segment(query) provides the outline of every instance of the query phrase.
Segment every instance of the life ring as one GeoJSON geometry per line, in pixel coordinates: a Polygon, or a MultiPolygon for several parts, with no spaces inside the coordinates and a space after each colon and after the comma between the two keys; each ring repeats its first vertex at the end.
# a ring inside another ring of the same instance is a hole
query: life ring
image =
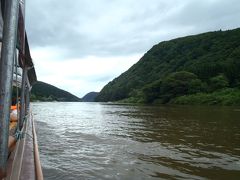
{"type": "Polygon", "coordinates": [[[13,110],[17,109],[17,105],[12,105],[11,108],[11,110],[13,110]]]}

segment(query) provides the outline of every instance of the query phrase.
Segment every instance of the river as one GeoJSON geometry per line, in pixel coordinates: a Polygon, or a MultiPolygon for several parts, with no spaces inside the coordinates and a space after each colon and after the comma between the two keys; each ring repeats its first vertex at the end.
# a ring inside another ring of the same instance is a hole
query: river
{"type": "Polygon", "coordinates": [[[55,102],[43,103],[32,103],[33,114],[35,121],[38,139],[41,161],[45,180],[99,179],[164,179],[240,179],[240,107],[212,107],[172,106],[144,106],[103,103],[64,103],[55,102]]]}

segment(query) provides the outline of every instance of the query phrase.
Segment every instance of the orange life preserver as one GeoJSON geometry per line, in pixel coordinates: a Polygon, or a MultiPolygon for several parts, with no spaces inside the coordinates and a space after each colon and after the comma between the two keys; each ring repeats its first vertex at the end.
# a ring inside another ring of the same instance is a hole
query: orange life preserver
{"type": "Polygon", "coordinates": [[[17,109],[17,106],[15,105],[13,106],[11,106],[11,110],[13,110],[17,109]]]}

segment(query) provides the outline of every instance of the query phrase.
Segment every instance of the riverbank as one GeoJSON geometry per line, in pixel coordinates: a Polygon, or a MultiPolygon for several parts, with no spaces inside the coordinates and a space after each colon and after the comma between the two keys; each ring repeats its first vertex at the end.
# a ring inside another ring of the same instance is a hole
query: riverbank
{"type": "Polygon", "coordinates": [[[191,95],[187,95],[179,97],[178,97],[171,102],[171,103],[175,104],[188,105],[214,105],[233,106],[239,106],[240,104],[240,91],[239,89],[227,88],[229,89],[225,89],[211,93],[199,93],[191,95]]]}
{"type": "Polygon", "coordinates": [[[210,93],[199,93],[187,95],[180,96],[172,99],[168,102],[166,103],[165,104],[163,99],[157,99],[151,103],[146,103],[144,99],[140,98],[132,97],[118,101],[116,102],[122,103],[126,103],[145,104],[153,104],[157,105],[168,104],[187,105],[212,105],[231,106],[240,106],[240,89],[236,88],[226,88],[210,93]]]}

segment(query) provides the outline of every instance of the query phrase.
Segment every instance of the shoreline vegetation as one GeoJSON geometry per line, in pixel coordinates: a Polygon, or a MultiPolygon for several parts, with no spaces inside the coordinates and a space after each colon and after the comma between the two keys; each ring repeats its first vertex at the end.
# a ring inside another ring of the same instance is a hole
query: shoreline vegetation
{"type": "Polygon", "coordinates": [[[240,89],[228,88],[224,89],[222,89],[218,91],[210,93],[198,93],[189,95],[185,95],[177,97],[173,99],[167,103],[163,103],[161,99],[156,99],[151,103],[146,103],[142,100],[136,99],[131,97],[131,98],[120,100],[116,102],[120,103],[124,103],[143,104],[161,105],[165,104],[180,105],[211,105],[230,106],[240,106],[240,89]]]}
{"type": "Polygon", "coordinates": [[[232,30],[210,32],[171,40],[162,42],[154,46],[135,64],[125,72],[106,85],[100,92],[96,98],[96,101],[103,102],[137,103],[146,104],[170,104],[193,105],[236,105],[240,105],[240,41],[240,28],[232,30]]]}

